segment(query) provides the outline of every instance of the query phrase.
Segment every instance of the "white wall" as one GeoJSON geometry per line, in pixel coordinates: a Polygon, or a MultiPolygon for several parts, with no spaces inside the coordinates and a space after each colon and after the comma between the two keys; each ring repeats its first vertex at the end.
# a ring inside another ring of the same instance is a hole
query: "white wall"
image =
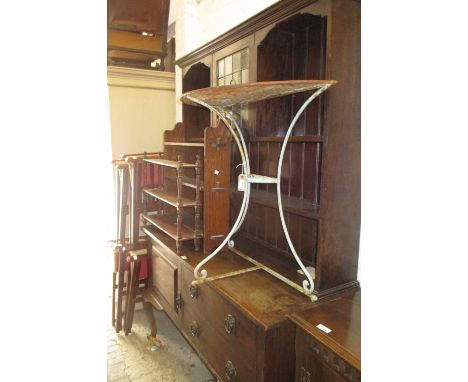
{"type": "MultiPolygon", "coordinates": [[[[172,0],[169,18],[169,23],[176,21],[176,59],[180,58],[196,49],[224,33],[278,1],[279,0],[172,0]]],[[[176,121],[182,121],[182,105],[179,100],[181,95],[182,83],[182,74],[180,68],[176,66],[176,121]]]]}
{"type": "Polygon", "coordinates": [[[170,22],[176,21],[176,57],[179,58],[189,53],[199,47],[229,30],[278,1],[279,0],[173,0],[171,3],[170,22]]]}
{"type": "Polygon", "coordinates": [[[175,73],[119,67],[108,66],[108,84],[112,150],[112,159],[117,159],[122,153],[131,153],[157,151],[163,151],[163,131],[174,129],[175,121],[175,73]]]}

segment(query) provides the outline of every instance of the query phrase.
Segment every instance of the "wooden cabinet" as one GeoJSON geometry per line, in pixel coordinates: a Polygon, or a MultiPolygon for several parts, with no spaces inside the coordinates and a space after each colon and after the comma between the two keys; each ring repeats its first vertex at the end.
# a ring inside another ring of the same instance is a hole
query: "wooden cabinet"
{"type": "Polygon", "coordinates": [[[255,370],[256,344],[256,326],[248,319],[231,303],[220,295],[217,291],[208,284],[202,284],[195,287],[190,286],[193,279],[193,270],[186,267],[182,267],[182,290],[181,292],[184,303],[184,324],[189,325],[192,319],[198,318],[198,323],[201,328],[210,328],[212,335],[219,338],[220,342],[227,343],[228,352],[235,352],[229,357],[236,360],[238,365],[241,361],[255,370]]]}
{"type": "Polygon", "coordinates": [[[260,306],[256,306],[264,297],[268,301],[267,294],[276,293],[287,287],[277,283],[274,278],[262,271],[253,271],[226,278],[221,277],[217,280],[192,287],[193,269],[183,263],[181,275],[181,293],[183,301],[183,330],[190,342],[212,367],[221,381],[292,381],[294,374],[294,325],[287,320],[285,315],[275,314],[280,311],[291,312],[308,303],[306,298],[297,294],[284,293],[277,303],[276,312],[269,314],[260,306]],[[255,293],[255,288],[262,284],[270,288],[266,291],[255,293]],[[250,295],[239,293],[244,284],[250,291],[250,295]],[[229,291],[239,297],[234,299],[226,292],[229,291]]]}
{"type": "MultiPolygon", "coordinates": [[[[165,311],[176,324],[181,321],[180,308],[180,286],[179,278],[180,258],[176,253],[175,247],[171,251],[161,240],[152,240],[151,251],[151,285],[149,291],[152,295],[152,299],[156,299],[159,305],[163,307],[165,311]]],[[[155,230],[147,227],[143,231],[155,238],[156,236],[155,230]]],[[[169,241],[173,241],[169,238],[165,239],[169,241]]]]}
{"type": "Polygon", "coordinates": [[[156,247],[152,246],[152,282],[154,287],[159,291],[161,295],[166,301],[171,309],[176,310],[175,302],[177,298],[178,288],[177,265],[173,263],[162,253],[158,251],[156,247]]]}
{"type": "Polygon", "coordinates": [[[360,306],[356,305],[357,297],[353,299],[350,293],[340,297],[323,299],[316,303],[261,269],[253,269],[250,262],[228,250],[206,265],[212,279],[195,287],[191,284],[194,279],[193,268],[199,262],[202,255],[189,246],[185,246],[182,257],[177,254],[175,242],[166,236],[152,235],[153,283],[152,290],[156,299],[203,360],[220,381],[258,381],[279,382],[296,380],[313,381],[359,381],[360,359],[356,350],[349,351],[347,358],[343,354],[347,347],[360,348],[356,344],[360,334],[356,329],[360,324],[359,316],[360,306]],[[326,341],[319,336],[313,337],[310,333],[319,322],[331,327],[335,336],[326,341]],[[341,348],[329,346],[334,340],[344,344],[341,348]]]}
{"type": "MultiPolygon", "coordinates": [[[[357,277],[360,225],[360,2],[352,0],[286,0],[279,2],[216,39],[175,62],[183,69],[183,92],[209,86],[214,87],[233,80],[236,69],[234,56],[247,50],[248,67],[240,66],[241,82],[312,79],[337,80],[337,84],[310,104],[295,126],[284,156],[281,185],[285,216],[292,241],[303,264],[315,268],[314,293],[320,298],[358,285],[357,277]],[[230,65],[229,75],[226,68],[230,65]]],[[[234,112],[245,133],[252,172],[272,177],[276,176],[280,147],[289,124],[297,111],[310,93],[306,92],[245,105],[234,112]]],[[[262,254],[269,253],[260,260],[272,264],[281,264],[285,274],[295,274],[298,267],[293,258],[281,227],[276,200],[276,184],[257,184],[252,187],[249,208],[245,221],[234,240],[238,243],[247,238],[263,246],[262,254]]],[[[230,211],[224,217],[232,225],[240,210],[242,193],[237,191],[237,178],[242,169],[235,166],[241,162],[238,150],[233,146],[231,158],[231,174],[230,211]]],[[[209,110],[184,104],[184,122],[195,136],[209,120],[209,110]]],[[[211,115],[211,123],[214,127],[219,122],[211,115]]],[[[255,252],[247,251],[248,256],[255,257],[255,252]]]]}
{"type": "Polygon", "coordinates": [[[296,356],[296,382],[320,382],[324,381],[337,382],[356,382],[361,380],[360,331],[361,322],[360,317],[360,291],[350,291],[340,297],[300,313],[292,314],[291,319],[296,323],[296,338],[295,342],[296,356]]]}
{"type": "Polygon", "coordinates": [[[191,135],[189,125],[178,123],[173,130],[164,132],[164,159],[152,159],[147,161],[164,168],[164,186],[153,189],[145,189],[146,194],[161,202],[159,210],[155,213],[141,215],[145,222],[176,241],[177,251],[181,254],[183,242],[192,241],[197,252],[203,246],[205,253],[209,253],[218,245],[229,229],[229,220],[225,218],[229,213],[230,146],[231,137],[226,128],[221,126],[215,129],[205,127],[201,129],[201,134],[191,135]]]}
{"type": "Polygon", "coordinates": [[[160,208],[154,213],[146,213],[142,215],[144,220],[169,236],[176,241],[177,252],[180,254],[182,241],[193,240],[197,252],[200,248],[200,242],[203,235],[200,220],[200,212],[201,208],[200,191],[201,185],[200,180],[201,164],[198,155],[195,163],[184,163],[180,154],[177,161],[173,161],[165,159],[148,159],[147,161],[156,165],[176,169],[175,178],[169,177],[167,179],[176,183],[174,188],[167,186],[155,188],[148,188],[143,191],[160,202],[160,208]],[[187,224],[187,220],[188,215],[184,217],[186,208],[194,208],[193,224],[187,224]],[[186,197],[183,189],[187,186],[195,188],[195,198],[186,197]],[[195,170],[195,177],[183,177],[183,169],[190,169],[195,170]],[[174,215],[167,211],[170,206],[176,210],[174,215]]]}
{"type": "MultiPolygon", "coordinates": [[[[232,341],[228,341],[212,326],[210,321],[205,320],[204,316],[200,316],[192,311],[184,310],[183,330],[190,339],[193,346],[203,355],[214,370],[221,381],[254,381],[256,372],[255,357],[253,361],[244,357],[243,348],[239,347],[232,341]]],[[[255,354],[255,347],[250,350],[255,354]]]]}

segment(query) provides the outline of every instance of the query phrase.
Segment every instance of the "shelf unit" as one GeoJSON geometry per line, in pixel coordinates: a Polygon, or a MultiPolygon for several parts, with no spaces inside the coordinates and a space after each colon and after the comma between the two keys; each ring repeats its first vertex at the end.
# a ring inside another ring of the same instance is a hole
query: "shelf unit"
{"type": "Polygon", "coordinates": [[[146,222],[154,226],[175,240],[177,252],[180,253],[182,241],[193,240],[196,252],[200,249],[201,238],[203,237],[203,233],[201,221],[201,214],[202,202],[200,193],[201,191],[201,174],[202,166],[199,155],[196,155],[196,159],[195,163],[188,163],[183,161],[182,155],[178,155],[177,160],[163,159],[145,159],[146,162],[166,168],[175,169],[176,175],[168,179],[174,181],[176,187],[172,187],[165,184],[161,187],[157,188],[147,188],[142,190],[148,195],[156,199],[159,203],[159,207],[155,214],[142,214],[142,219],[146,222]],[[184,209],[194,208],[194,217],[193,228],[184,223],[184,209]],[[196,191],[193,199],[184,195],[184,187],[188,184],[196,191]],[[194,178],[189,178],[184,176],[184,169],[194,170],[195,174],[194,178]],[[167,210],[166,205],[176,208],[175,218],[167,210]]]}
{"type": "MultiPolygon", "coordinates": [[[[307,200],[292,196],[282,195],[283,209],[288,212],[292,213],[296,215],[312,219],[319,219],[319,206],[307,200]]],[[[253,203],[272,208],[277,208],[277,198],[275,193],[262,190],[251,189],[250,198],[253,203]]],[[[236,202],[242,198],[243,192],[239,191],[235,188],[232,188],[231,192],[233,197],[236,202]]]]}
{"type": "MultiPolygon", "coordinates": [[[[182,184],[187,187],[194,189],[196,189],[195,179],[191,178],[192,177],[183,176],[182,179],[182,184]]],[[[166,175],[165,178],[171,181],[176,181],[178,177],[166,175]]],[[[202,192],[204,188],[204,183],[201,179],[199,187],[202,192]]]]}
{"type": "Polygon", "coordinates": [[[179,199],[179,195],[172,194],[171,192],[168,192],[163,189],[159,189],[147,189],[143,191],[149,195],[155,197],[155,198],[164,202],[177,208],[190,207],[196,207],[199,201],[190,199],[182,196],[179,199]]]}
{"type": "Polygon", "coordinates": [[[180,225],[177,223],[177,219],[169,215],[161,214],[142,214],[143,219],[165,233],[177,242],[178,241],[194,240],[198,237],[195,230],[184,224],[180,225]]]}
{"type": "MultiPolygon", "coordinates": [[[[183,72],[183,94],[202,88],[194,79],[203,77],[205,71],[210,74],[210,82],[201,93],[202,101],[214,104],[210,96],[216,94],[222,76],[231,73],[226,71],[227,59],[232,67],[232,74],[236,69],[236,57],[241,53],[241,68],[248,76],[247,83],[334,79],[338,84],[311,103],[300,117],[288,141],[282,164],[281,191],[285,221],[300,260],[307,266],[315,268],[314,295],[321,298],[359,285],[357,278],[360,224],[360,114],[359,3],[349,0],[292,1],[286,0],[271,10],[267,18],[259,17],[177,61],[183,72]],[[242,59],[247,56],[247,65],[242,59]]],[[[215,108],[234,112],[245,138],[246,150],[251,160],[251,172],[271,177],[276,176],[280,149],[289,125],[297,111],[310,95],[310,91],[269,98],[250,103],[249,94],[237,99],[239,106],[233,106],[237,86],[246,86],[242,71],[242,81],[234,81],[229,94],[219,94],[215,108]]],[[[282,229],[276,198],[276,184],[251,184],[249,207],[244,223],[238,230],[234,238],[236,242],[251,241],[261,244],[274,261],[291,261],[292,254],[282,229]]],[[[237,179],[242,170],[237,166],[242,160],[239,150],[234,146],[231,159],[230,201],[229,224],[234,225],[241,206],[243,193],[236,190],[237,179]]],[[[184,124],[195,125],[210,112],[209,108],[197,108],[189,101],[184,107],[184,124]]],[[[246,249],[245,253],[253,258],[259,252],[246,249]]],[[[292,260],[290,267],[291,274],[299,269],[292,260]]],[[[216,110],[211,110],[211,119],[217,121],[216,110]]]]}
{"type": "Polygon", "coordinates": [[[229,230],[229,223],[226,217],[229,213],[230,188],[229,183],[230,175],[231,138],[226,127],[221,125],[215,128],[201,125],[188,127],[183,123],[177,123],[173,130],[164,131],[164,158],[149,158],[147,162],[164,169],[162,186],[154,188],[147,188],[143,190],[145,195],[154,200],[159,206],[156,213],[141,215],[144,222],[155,227],[162,233],[176,240],[178,254],[181,250],[181,242],[193,240],[197,251],[203,247],[203,252],[207,254],[216,247],[229,230]]]}

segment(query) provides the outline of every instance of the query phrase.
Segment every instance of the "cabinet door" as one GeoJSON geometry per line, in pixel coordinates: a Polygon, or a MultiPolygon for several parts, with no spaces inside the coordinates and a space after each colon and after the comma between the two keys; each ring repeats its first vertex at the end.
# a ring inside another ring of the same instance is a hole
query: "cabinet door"
{"type": "Polygon", "coordinates": [[[153,246],[152,251],[152,277],[153,285],[156,289],[158,293],[165,301],[164,301],[172,310],[174,312],[176,311],[175,302],[178,290],[177,287],[177,266],[171,262],[168,258],[161,253],[153,246]]]}

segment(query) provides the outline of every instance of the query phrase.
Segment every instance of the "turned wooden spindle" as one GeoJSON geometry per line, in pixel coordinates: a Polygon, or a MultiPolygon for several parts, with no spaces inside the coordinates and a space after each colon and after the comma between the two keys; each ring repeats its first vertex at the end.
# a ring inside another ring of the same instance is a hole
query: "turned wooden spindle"
{"type": "Polygon", "coordinates": [[[182,181],[183,173],[183,165],[182,156],[178,154],[177,167],[177,232],[176,247],[177,253],[180,253],[181,249],[182,236],[183,214],[182,189],[183,185],[183,179],[182,181]]]}
{"type": "Polygon", "coordinates": [[[195,236],[194,243],[196,251],[199,251],[201,242],[200,235],[200,223],[201,201],[200,197],[201,179],[201,166],[200,155],[196,155],[195,170],[195,184],[196,196],[195,203],[196,201],[195,208],[195,226],[194,228],[195,232],[195,236]]]}

